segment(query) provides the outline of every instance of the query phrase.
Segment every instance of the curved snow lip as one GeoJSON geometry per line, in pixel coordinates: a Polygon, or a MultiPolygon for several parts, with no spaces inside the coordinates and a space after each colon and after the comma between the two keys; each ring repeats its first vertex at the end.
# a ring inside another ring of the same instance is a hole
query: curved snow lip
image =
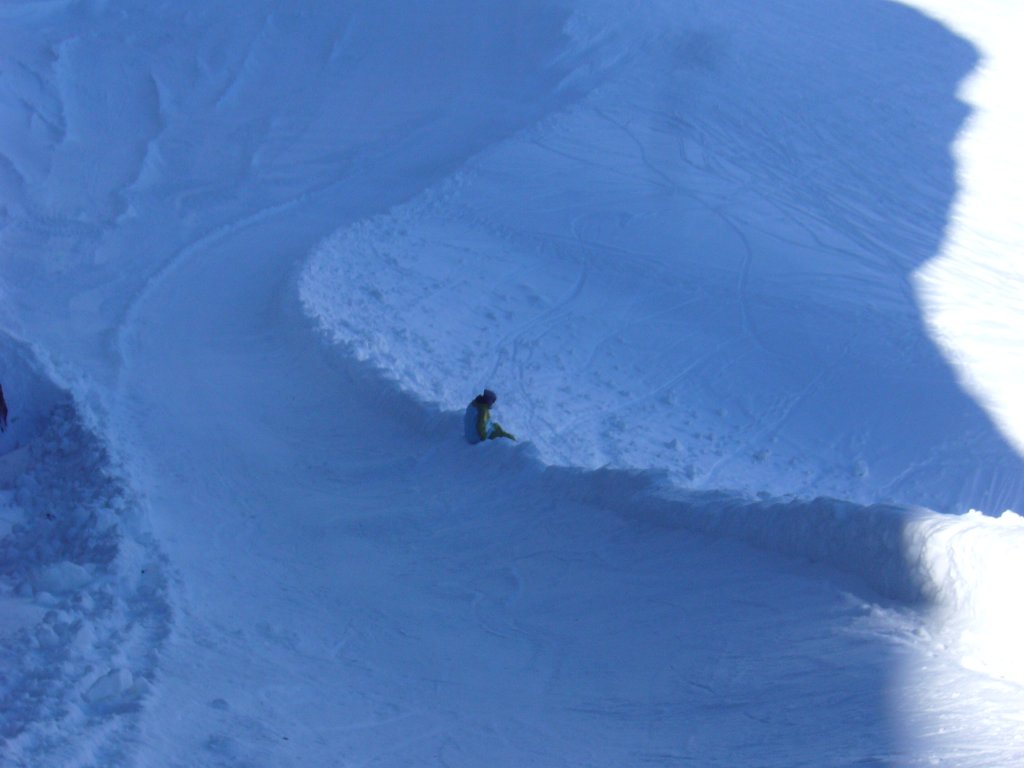
{"type": "MultiPolygon", "coordinates": [[[[961,515],[942,514],[924,506],[858,502],[830,496],[789,496],[719,488],[691,490],[665,469],[588,469],[577,465],[587,455],[564,448],[580,424],[569,418],[564,433],[543,432],[535,445],[515,447],[514,456],[525,450],[555,492],[607,507],[642,522],[680,527],[714,536],[727,536],[766,550],[808,560],[847,573],[883,597],[931,611],[934,630],[943,644],[955,648],[965,666],[995,676],[1024,683],[1024,667],[1015,651],[1024,641],[1013,586],[1024,580],[1024,566],[1017,555],[1024,547],[1024,519],[1009,510],[997,518],[973,510],[961,515]]],[[[500,266],[515,259],[501,255],[500,246],[515,254],[515,241],[480,236],[477,221],[459,222],[457,227],[439,216],[419,215],[421,208],[444,210],[448,197],[464,178],[459,175],[404,208],[339,231],[314,251],[298,281],[303,309],[326,338],[349,357],[361,361],[413,401],[444,414],[453,435],[462,433],[458,397],[470,397],[465,384],[479,374],[480,359],[472,353],[494,341],[475,319],[487,316],[488,293],[481,297],[465,274],[465,263],[475,265],[484,251],[500,266]],[[462,293],[465,298],[446,306],[442,317],[437,317],[435,296],[445,297],[462,293]],[[418,266],[439,253],[440,275],[418,266]],[[392,273],[412,278],[390,280],[392,273]]],[[[542,320],[552,325],[565,319],[559,302],[541,295],[542,320]]],[[[529,306],[532,287],[498,285],[495,296],[523,292],[520,303],[529,306]]],[[[516,339],[509,345],[536,366],[537,348],[516,339]]],[[[572,274],[556,274],[572,299],[572,274]]],[[[517,391],[512,396],[520,405],[536,393],[517,391]]],[[[493,372],[478,379],[485,384],[499,378],[493,372]]],[[[552,423],[534,418],[536,426],[550,428],[552,423]]],[[[491,307],[495,315],[505,309],[500,304],[491,307]]],[[[507,426],[517,432],[515,418],[507,426]]]]}
{"type": "Polygon", "coordinates": [[[0,708],[4,713],[0,742],[5,764],[34,765],[60,755],[66,765],[86,760],[116,761],[125,747],[134,721],[121,715],[139,711],[155,674],[157,650],[167,633],[170,620],[162,558],[143,528],[139,502],[120,475],[101,440],[88,428],[71,394],[52,382],[27,346],[0,334],[0,365],[10,413],[10,429],[0,435],[0,665],[0,708]]]}
{"type": "MultiPolygon", "coordinates": [[[[749,496],[728,490],[694,491],[675,486],[663,470],[587,469],[546,464],[532,443],[512,444],[498,440],[468,449],[488,452],[487,463],[509,488],[537,481],[551,498],[576,501],[615,512],[636,524],[689,530],[706,536],[736,539],[756,548],[813,563],[852,576],[851,591],[866,589],[885,599],[930,613],[930,630],[939,644],[953,649],[965,668],[1024,685],[1024,667],[1018,651],[1024,641],[1024,625],[1019,620],[1017,587],[1024,579],[1024,564],[1018,554],[1024,550],[1024,518],[1012,511],[995,518],[975,510],[963,515],[942,514],[927,508],[886,504],[862,504],[826,497],[810,499],[749,496]]],[[[411,424],[417,421],[453,442],[461,439],[461,413],[445,412],[402,391],[396,382],[388,382],[411,424]]],[[[352,357],[344,344],[334,347],[352,357]]]]}
{"type": "MultiPolygon", "coordinates": [[[[684,488],[664,469],[594,469],[558,464],[541,447],[528,442],[511,446],[500,440],[475,449],[489,451],[497,474],[524,473],[523,483],[539,477],[551,495],[609,509],[641,524],[680,528],[715,537],[729,537],[761,549],[816,563],[846,574],[881,597],[930,612],[931,628],[941,644],[955,649],[963,665],[992,676],[1024,684],[1024,666],[1016,651],[1024,641],[1024,625],[1016,620],[1018,600],[1013,586],[1024,581],[1024,564],[1017,554],[1024,549],[1024,518],[1010,510],[997,517],[973,510],[963,515],[943,514],[922,506],[862,503],[825,496],[812,498],[754,495],[730,489],[698,490],[684,488]]],[[[414,363],[389,347],[387,334],[367,338],[352,329],[360,316],[347,303],[327,300],[324,295],[338,282],[323,278],[321,261],[335,249],[337,239],[350,236],[350,229],[327,241],[298,280],[302,306],[328,343],[346,357],[359,362],[391,388],[410,410],[420,409],[433,430],[443,423],[452,440],[461,435],[461,412],[449,408],[452,392],[435,393],[418,378],[414,363]]]]}

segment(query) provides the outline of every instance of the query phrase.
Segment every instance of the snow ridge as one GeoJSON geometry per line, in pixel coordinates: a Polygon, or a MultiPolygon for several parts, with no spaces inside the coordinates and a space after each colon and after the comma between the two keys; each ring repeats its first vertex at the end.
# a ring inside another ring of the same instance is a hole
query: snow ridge
{"type": "Polygon", "coordinates": [[[1024,686],[1024,666],[1017,651],[1024,640],[1024,626],[1016,619],[1018,599],[1014,587],[1024,579],[1024,564],[1018,555],[1024,545],[1024,517],[1008,511],[996,518],[974,510],[964,515],[944,515],[925,508],[881,504],[865,505],[824,497],[809,499],[753,498],[723,491],[688,491],[673,487],[663,474],[552,469],[557,485],[588,503],[607,506],[642,522],[682,527],[710,535],[736,538],[757,547],[812,561],[852,574],[882,596],[904,603],[929,607],[935,630],[960,652],[964,665],[1024,686]]]}

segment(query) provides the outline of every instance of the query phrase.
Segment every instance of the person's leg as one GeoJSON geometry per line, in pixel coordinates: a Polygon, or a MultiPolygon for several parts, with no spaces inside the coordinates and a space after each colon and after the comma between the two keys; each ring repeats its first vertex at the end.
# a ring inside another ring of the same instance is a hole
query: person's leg
{"type": "Polygon", "coordinates": [[[504,437],[516,441],[516,437],[502,428],[500,424],[496,423],[492,423],[489,438],[494,439],[504,437]]]}

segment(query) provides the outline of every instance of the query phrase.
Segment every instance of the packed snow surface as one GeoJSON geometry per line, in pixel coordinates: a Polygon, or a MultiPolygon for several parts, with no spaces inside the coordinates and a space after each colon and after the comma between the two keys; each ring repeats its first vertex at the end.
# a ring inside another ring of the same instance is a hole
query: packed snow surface
{"type": "Polygon", "coordinates": [[[11,421],[0,437],[0,764],[16,766],[821,766],[1008,766],[1024,764],[1024,625],[1017,596],[1024,572],[1024,422],[1018,388],[1024,333],[1021,130],[1014,2],[701,0],[513,2],[19,2],[0,5],[0,373],[11,421]],[[497,418],[521,439],[469,446],[461,438],[462,409],[485,386],[498,391],[497,418]]]}

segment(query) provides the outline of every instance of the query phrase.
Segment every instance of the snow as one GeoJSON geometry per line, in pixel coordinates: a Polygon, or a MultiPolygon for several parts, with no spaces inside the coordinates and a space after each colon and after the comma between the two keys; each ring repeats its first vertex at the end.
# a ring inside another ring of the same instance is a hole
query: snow
{"type": "Polygon", "coordinates": [[[17,766],[548,765],[1015,765],[1024,761],[1024,626],[1015,589],[1024,579],[1024,425],[1018,388],[1021,354],[1020,112],[1011,2],[702,1],[445,3],[110,3],[9,3],[0,8],[0,370],[12,422],[0,438],[0,763],[17,766]],[[484,386],[498,391],[497,419],[521,440],[465,445],[461,411],[484,386]]]}
{"type": "Polygon", "coordinates": [[[959,14],[953,5],[935,0],[932,11],[966,33],[986,40],[985,58],[962,86],[963,96],[972,107],[971,120],[956,140],[954,151],[958,161],[958,194],[948,233],[939,254],[915,274],[930,331],[956,369],[961,383],[984,408],[1007,441],[1020,453],[1024,448],[1024,414],[1018,385],[1024,372],[1019,329],[1024,321],[1024,282],[1019,271],[1007,266],[1015,262],[1024,229],[1019,213],[1024,197],[1018,180],[1024,175],[1024,153],[1016,136],[1024,118],[1019,101],[1002,97],[1024,66],[1016,30],[1024,19],[1024,11],[1014,3],[995,3],[995,13],[959,14]]]}
{"type": "Polygon", "coordinates": [[[49,382],[24,346],[5,337],[2,350],[7,398],[15,408],[9,429],[0,437],[3,444],[0,511],[5,521],[0,560],[0,607],[2,725],[5,764],[26,765],[44,759],[51,764],[87,764],[106,750],[94,751],[106,739],[113,724],[95,722],[97,712],[139,713],[145,680],[153,678],[158,644],[167,633],[169,609],[163,577],[144,577],[149,561],[161,558],[146,533],[134,493],[112,472],[109,455],[93,433],[84,428],[68,396],[49,382]],[[115,660],[132,667],[142,683],[122,690],[115,704],[109,694],[110,681],[96,688],[96,668],[115,660]]]}

